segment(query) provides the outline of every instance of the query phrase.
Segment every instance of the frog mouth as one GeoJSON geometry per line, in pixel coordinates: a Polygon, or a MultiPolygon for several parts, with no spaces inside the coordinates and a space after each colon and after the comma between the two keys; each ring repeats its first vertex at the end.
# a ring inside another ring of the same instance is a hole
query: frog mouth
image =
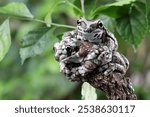
{"type": "Polygon", "coordinates": [[[86,30],[79,27],[78,28],[78,34],[81,36],[86,37],[87,40],[91,39],[95,40],[94,39],[98,38],[102,38],[103,32],[102,30],[96,29],[92,31],[91,32],[86,30]]]}
{"type": "Polygon", "coordinates": [[[90,32],[90,33],[85,30],[78,30],[79,34],[82,36],[87,36],[92,34],[92,32],[90,32]]]}

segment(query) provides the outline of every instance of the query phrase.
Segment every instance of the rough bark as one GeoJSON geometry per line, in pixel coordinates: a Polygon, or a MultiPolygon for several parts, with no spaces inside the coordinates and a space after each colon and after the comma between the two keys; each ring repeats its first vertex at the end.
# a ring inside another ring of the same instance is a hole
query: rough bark
{"type": "Polygon", "coordinates": [[[123,79],[121,75],[116,73],[112,76],[107,77],[103,78],[100,74],[96,75],[92,75],[85,79],[85,81],[92,85],[92,86],[105,92],[108,99],[111,100],[136,100],[137,98],[137,97],[133,90],[129,87],[130,83],[130,79],[129,78],[125,78],[125,76],[123,79]]]}

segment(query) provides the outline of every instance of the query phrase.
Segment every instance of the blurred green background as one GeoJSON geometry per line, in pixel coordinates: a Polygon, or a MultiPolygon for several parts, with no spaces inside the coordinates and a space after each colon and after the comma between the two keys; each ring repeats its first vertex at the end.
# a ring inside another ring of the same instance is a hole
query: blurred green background
{"type": "MultiPolygon", "coordinates": [[[[54,33],[58,36],[51,39],[51,44],[41,55],[37,56],[27,59],[23,65],[21,65],[21,61],[19,53],[20,46],[21,48],[20,42],[23,36],[29,31],[43,25],[38,23],[12,18],[10,24],[11,28],[11,32],[12,42],[11,47],[8,53],[5,57],[0,63],[0,99],[81,99],[81,85],[82,84],[68,81],[64,75],[59,72],[59,67],[58,63],[54,60],[54,53],[52,49],[53,44],[61,39],[61,34],[66,31],[71,30],[72,29],[58,28],[54,33]]],[[[117,38],[119,45],[119,51],[125,55],[129,59],[130,63],[130,67],[128,71],[127,76],[131,76],[132,82],[133,82],[138,99],[150,99],[150,41],[150,37],[146,36],[141,43],[137,49],[136,52],[130,44],[122,39],[122,37],[117,34],[113,29],[113,26],[107,22],[106,27],[114,33],[117,38]]],[[[49,10],[49,6],[52,0],[38,0],[40,1],[34,0],[0,0],[0,6],[4,5],[11,2],[24,2],[35,16],[36,18],[40,19],[44,19],[49,10]]],[[[79,16],[76,17],[74,12],[70,7],[66,7],[66,4],[62,4],[55,10],[52,16],[52,21],[63,24],[75,25],[76,20],[79,16]]],[[[98,95],[98,99],[106,99],[105,95],[102,91],[97,91],[98,95]]],[[[8,17],[1,14],[0,19],[0,24],[8,17]]],[[[101,4],[108,2],[110,3],[116,0],[101,0],[101,4]]],[[[104,23],[108,17],[102,16],[97,16],[102,19],[104,23]]]]}

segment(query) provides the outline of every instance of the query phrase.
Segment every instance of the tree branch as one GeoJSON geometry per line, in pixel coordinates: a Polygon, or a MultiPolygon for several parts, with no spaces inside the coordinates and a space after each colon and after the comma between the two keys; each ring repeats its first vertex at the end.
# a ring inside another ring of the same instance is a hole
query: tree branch
{"type": "Polygon", "coordinates": [[[123,77],[121,75],[117,73],[112,76],[111,76],[104,78],[99,74],[96,75],[92,73],[88,77],[84,79],[86,81],[94,87],[101,90],[105,92],[108,99],[111,100],[136,100],[137,98],[136,94],[134,93],[133,89],[131,89],[129,80],[131,79],[123,77]]]}

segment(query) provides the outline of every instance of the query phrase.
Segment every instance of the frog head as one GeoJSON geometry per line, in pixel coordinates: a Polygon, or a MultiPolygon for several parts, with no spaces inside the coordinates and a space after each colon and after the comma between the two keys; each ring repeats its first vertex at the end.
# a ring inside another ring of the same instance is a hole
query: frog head
{"type": "Polygon", "coordinates": [[[81,19],[77,20],[77,29],[78,35],[82,36],[84,40],[87,40],[91,42],[98,42],[102,39],[100,38],[103,38],[104,34],[106,31],[101,20],[90,21],[83,18],[79,18],[81,19]]]}

